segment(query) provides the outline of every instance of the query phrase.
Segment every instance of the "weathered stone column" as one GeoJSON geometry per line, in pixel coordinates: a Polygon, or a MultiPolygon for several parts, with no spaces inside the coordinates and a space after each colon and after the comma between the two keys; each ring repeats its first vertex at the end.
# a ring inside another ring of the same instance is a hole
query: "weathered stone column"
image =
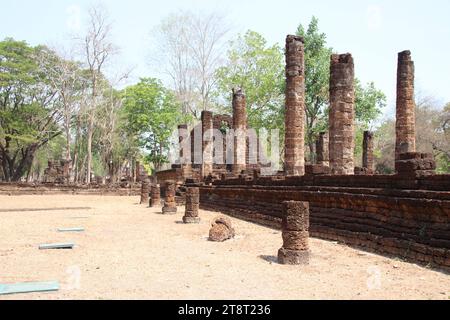
{"type": "Polygon", "coordinates": [[[176,185],[175,181],[166,181],[166,191],[164,205],[162,211],[163,214],[174,214],[177,212],[176,199],[175,201],[176,191],[176,185]]]}
{"type": "Polygon", "coordinates": [[[212,174],[213,170],[213,113],[209,111],[202,111],[201,117],[202,125],[202,137],[203,135],[202,144],[203,158],[202,162],[201,171],[201,177],[204,178],[212,174]]]}
{"type": "Polygon", "coordinates": [[[183,124],[178,126],[179,137],[180,153],[179,155],[182,174],[184,180],[192,177],[192,173],[191,150],[191,140],[190,135],[188,131],[188,125],[183,124]]]}
{"type": "Polygon", "coordinates": [[[160,190],[160,186],[159,184],[155,184],[151,186],[151,192],[150,207],[157,207],[161,206],[161,199],[160,190]]]}
{"type": "Polygon", "coordinates": [[[327,132],[321,132],[316,142],[317,163],[318,165],[329,166],[329,137],[327,132]]]}
{"type": "Polygon", "coordinates": [[[146,203],[145,204],[149,203],[150,184],[151,183],[149,178],[147,177],[142,181],[141,188],[141,198],[140,203],[142,204],[146,203]]]}
{"type": "Polygon", "coordinates": [[[396,161],[400,160],[400,154],[410,152],[415,152],[415,112],[414,89],[414,63],[411,59],[411,51],[403,51],[398,54],[397,87],[396,116],[396,136],[395,159],[396,161]]]}
{"type": "Polygon", "coordinates": [[[283,242],[283,246],[278,253],[278,262],[281,264],[288,264],[292,265],[305,264],[309,263],[310,250],[309,249],[309,202],[289,201],[285,201],[283,205],[282,232],[283,242]]]}
{"type": "Polygon", "coordinates": [[[140,163],[141,162],[137,161],[135,163],[135,181],[137,182],[141,182],[140,169],[140,163]]]}
{"type": "Polygon", "coordinates": [[[331,56],[330,77],[330,106],[329,123],[330,127],[329,136],[329,140],[330,166],[332,174],[343,175],[349,175],[354,174],[354,150],[355,146],[354,135],[354,120],[355,116],[354,105],[355,96],[354,89],[354,63],[351,54],[334,54],[331,56]]]}
{"type": "Polygon", "coordinates": [[[364,131],[363,144],[363,153],[362,166],[367,169],[368,174],[373,174],[374,170],[374,158],[373,151],[374,147],[373,138],[373,133],[368,131],[364,131]]]}
{"type": "Polygon", "coordinates": [[[199,223],[200,219],[198,215],[199,209],[199,188],[195,187],[189,187],[188,189],[187,187],[186,197],[185,214],[183,218],[183,222],[187,224],[194,223],[199,223]]]}
{"type": "Polygon", "coordinates": [[[246,99],[242,89],[233,90],[233,99],[232,103],[233,109],[233,128],[235,133],[234,144],[234,155],[232,169],[233,167],[233,174],[238,175],[244,170],[246,169],[247,149],[246,137],[247,135],[247,122],[246,103],[246,99]]]}
{"type": "Polygon", "coordinates": [[[305,81],[304,58],[304,39],[298,36],[288,35],[286,41],[286,91],[285,114],[285,174],[299,176],[304,175],[305,171],[304,166],[305,162],[304,157],[304,140],[305,112],[305,81]]]}

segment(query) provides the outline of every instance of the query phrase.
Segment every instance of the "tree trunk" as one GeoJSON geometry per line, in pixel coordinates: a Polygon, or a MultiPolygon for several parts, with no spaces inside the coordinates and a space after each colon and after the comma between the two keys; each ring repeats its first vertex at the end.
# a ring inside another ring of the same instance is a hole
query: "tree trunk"
{"type": "Polygon", "coordinates": [[[93,127],[93,120],[91,115],[90,118],[88,128],[87,147],[87,166],[86,183],[89,184],[91,183],[91,175],[92,155],[92,147],[93,127]]]}

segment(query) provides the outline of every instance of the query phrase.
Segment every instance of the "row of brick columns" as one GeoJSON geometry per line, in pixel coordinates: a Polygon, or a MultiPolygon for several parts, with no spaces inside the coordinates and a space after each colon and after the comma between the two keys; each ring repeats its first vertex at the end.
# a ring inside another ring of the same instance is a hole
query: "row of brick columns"
{"type": "MultiPolygon", "coordinates": [[[[351,54],[332,54],[330,61],[330,92],[329,133],[321,132],[316,142],[317,164],[323,166],[329,166],[331,174],[342,175],[350,175],[355,173],[354,151],[355,147],[355,111],[354,62],[351,54]]],[[[286,90],[285,121],[285,174],[300,176],[305,173],[304,162],[305,91],[304,54],[304,41],[302,37],[288,35],[286,41],[286,90]]],[[[415,152],[415,113],[414,90],[414,65],[409,50],[398,53],[397,90],[396,126],[396,141],[395,156],[396,162],[400,160],[400,154],[415,152]]],[[[374,173],[373,140],[373,132],[365,131],[363,145],[363,168],[366,173],[374,173]]]]}

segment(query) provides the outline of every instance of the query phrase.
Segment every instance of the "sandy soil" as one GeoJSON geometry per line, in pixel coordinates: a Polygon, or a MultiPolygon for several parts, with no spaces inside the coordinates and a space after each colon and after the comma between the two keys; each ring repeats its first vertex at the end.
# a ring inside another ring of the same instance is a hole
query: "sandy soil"
{"type": "Polygon", "coordinates": [[[223,243],[214,243],[207,241],[209,223],[218,213],[201,211],[201,225],[184,225],[180,223],[184,208],[179,207],[177,216],[165,216],[138,203],[138,197],[60,196],[24,196],[16,197],[0,196],[0,283],[11,283],[27,281],[60,281],[61,290],[53,293],[40,293],[0,296],[0,300],[7,299],[450,299],[450,276],[415,265],[360,251],[335,243],[311,238],[312,257],[310,266],[284,266],[277,264],[275,256],[282,242],[280,232],[232,218],[237,234],[236,239],[223,243]],[[75,250],[38,251],[38,245],[43,243],[76,242],[75,250]],[[29,208],[55,208],[59,207],[92,207],[87,209],[28,212],[1,212],[2,209],[29,208]],[[57,233],[56,228],[84,227],[86,232],[78,234],[57,233]]]}

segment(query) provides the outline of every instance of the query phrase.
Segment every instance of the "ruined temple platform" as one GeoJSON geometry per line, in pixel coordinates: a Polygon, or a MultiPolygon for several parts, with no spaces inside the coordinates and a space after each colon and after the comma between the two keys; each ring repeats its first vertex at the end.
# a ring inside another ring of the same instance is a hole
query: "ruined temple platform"
{"type": "Polygon", "coordinates": [[[284,266],[277,264],[275,256],[282,243],[280,231],[236,219],[231,220],[238,236],[233,240],[223,243],[214,243],[207,241],[210,222],[218,213],[200,210],[201,223],[197,225],[180,224],[185,209],[179,206],[177,215],[158,215],[159,209],[139,205],[139,197],[84,195],[38,195],[8,196],[0,195],[0,262],[0,283],[59,280],[62,288],[58,292],[4,296],[0,299],[256,299],[449,299],[450,275],[416,265],[357,250],[335,242],[311,239],[311,261],[309,266],[284,266]],[[77,245],[73,250],[53,251],[39,251],[38,244],[52,242],[73,242],[77,245]],[[57,228],[84,227],[86,232],[76,234],[58,233],[57,228]],[[23,211],[27,208],[55,209],[64,208],[60,210],[23,211]],[[75,280],[78,273],[80,282],[78,289],[75,280]]]}

